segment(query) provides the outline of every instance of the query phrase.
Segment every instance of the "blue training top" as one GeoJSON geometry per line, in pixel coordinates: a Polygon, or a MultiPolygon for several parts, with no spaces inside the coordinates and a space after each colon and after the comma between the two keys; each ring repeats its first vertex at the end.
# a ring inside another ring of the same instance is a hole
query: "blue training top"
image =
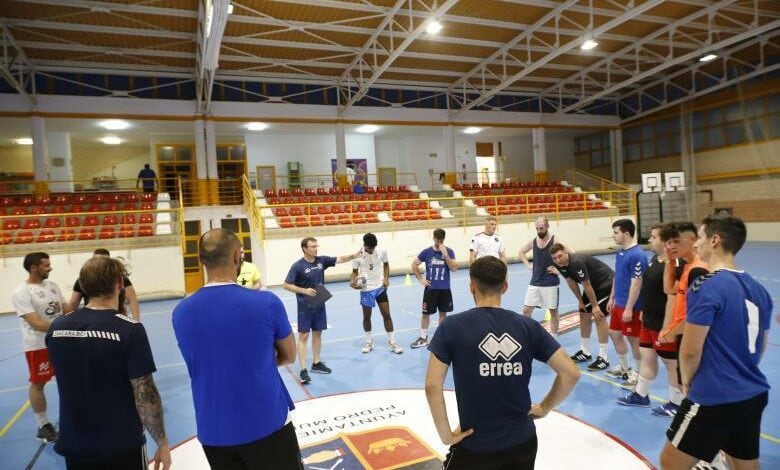
{"type": "MultiPolygon", "coordinates": [[[[434,250],[433,247],[428,247],[420,252],[417,257],[422,262],[426,264],[426,278],[431,284],[427,289],[439,290],[450,289],[450,269],[439,250],[434,250]]],[[[448,255],[451,259],[455,260],[455,251],[448,247],[447,249],[448,255]]]]}
{"type": "MultiPolygon", "coordinates": [[[[626,250],[622,249],[617,252],[615,262],[614,293],[614,297],[615,305],[622,308],[626,306],[632,279],[643,277],[644,273],[648,267],[648,259],[640,245],[635,245],[626,250]]],[[[634,311],[642,311],[642,301],[641,296],[638,296],[633,308],[634,311]]]]}
{"type": "Polygon", "coordinates": [[[550,251],[550,249],[555,242],[554,236],[551,237],[545,248],[539,248],[537,242],[539,237],[535,237],[532,242],[533,256],[532,277],[530,283],[533,286],[543,287],[558,286],[560,282],[558,275],[548,273],[547,268],[554,265],[550,251]]]}

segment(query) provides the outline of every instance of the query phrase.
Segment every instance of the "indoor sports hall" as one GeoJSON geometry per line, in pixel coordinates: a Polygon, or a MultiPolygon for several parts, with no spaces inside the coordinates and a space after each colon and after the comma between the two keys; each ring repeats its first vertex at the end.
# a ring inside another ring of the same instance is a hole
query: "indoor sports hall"
{"type": "MultiPolygon", "coordinates": [[[[316,237],[320,255],[342,257],[364,251],[363,235],[373,232],[389,260],[388,299],[399,351],[391,352],[379,311],[372,312],[373,350],[366,352],[359,291],[350,283],[351,262],[326,270],[327,329],[322,336],[322,359],[333,373],[315,374],[303,385],[297,362],[277,369],[296,407],[292,417],[305,470],[440,469],[449,448],[440,440],[426,400],[425,381],[430,351],[410,346],[419,338],[424,290],[412,272],[412,261],[433,243],[434,229],[443,229],[459,269],[450,273],[454,315],[476,306],[469,285],[469,249],[494,217],[509,263],[503,307],[521,313],[532,274],[519,251],[536,237],[540,218],[549,222],[549,233],[576,253],[589,254],[613,268],[620,253],[612,234],[615,220],[633,220],[639,245],[650,259],[651,226],[728,215],[744,220],[748,237],[735,262],[765,288],[775,305],[780,301],[780,188],[780,4],[771,1],[737,0],[0,0],[0,433],[0,469],[66,469],[65,459],[35,435],[45,421],[31,409],[29,355],[15,293],[29,279],[22,262],[28,253],[46,252],[64,301],[71,299],[82,267],[101,248],[123,261],[135,295],[127,304],[148,333],[174,469],[210,468],[197,436],[191,381],[173,329],[172,312],[182,301],[211,282],[199,255],[200,236],[215,228],[230,229],[241,240],[243,259],[259,268],[262,287],[280,297],[294,332],[298,323],[296,295],[282,288],[291,266],[302,257],[301,239],[316,237]]],[[[617,403],[634,389],[583,362],[578,383],[556,410],[536,422],[539,444],[535,468],[657,469],[672,417],[650,413],[670,398],[663,365],[649,391],[650,408],[617,403]]],[[[780,468],[780,312],[775,308],[760,368],[771,386],[760,432],[760,468],[780,468]]],[[[578,300],[561,280],[559,342],[569,356],[580,350],[578,300]]],[[[532,402],[541,401],[556,376],[548,365],[535,361],[529,387],[532,402]]],[[[49,424],[58,429],[60,405],[56,375],[44,388],[49,424]]],[[[452,370],[443,384],[450,423],[458,425],[452,370]]],[[[729,464],[719,455],[695,468],[726,470],[729,464]]],[[[550,312],[538,307],[532,317],[550,332],[550,312]]],[[[155,453],[155,441],[146,433],[148,459],[155,453]]],[[[610,341],[607,357],[614,367],[619,360],[610,341]]],[[[429,339],[437,332],[438,317],[432,314],[429,339]]],[[[107,413],[95,405],[93,418],[107,413]]],[[[589,343],[596,354],[595,328],[589,343]]]]}

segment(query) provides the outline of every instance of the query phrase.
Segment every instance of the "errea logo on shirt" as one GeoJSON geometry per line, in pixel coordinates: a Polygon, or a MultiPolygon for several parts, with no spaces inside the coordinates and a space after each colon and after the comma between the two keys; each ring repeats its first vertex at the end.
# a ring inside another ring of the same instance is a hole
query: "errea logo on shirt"
{"type": "Polygon", "coordinates": [[[500,338],[490,332],[480,343],[478,347],[482,353],[486,355],[491,361],[480,363],[479,368],[480,375],[484,377],[491,376],[501,376],[522,375],[522,364],[519,362],[509,362],[523,347],[511,336],[505,332],[500,338]],[[502,357],[507,362],[493,362],[502,357]]]}

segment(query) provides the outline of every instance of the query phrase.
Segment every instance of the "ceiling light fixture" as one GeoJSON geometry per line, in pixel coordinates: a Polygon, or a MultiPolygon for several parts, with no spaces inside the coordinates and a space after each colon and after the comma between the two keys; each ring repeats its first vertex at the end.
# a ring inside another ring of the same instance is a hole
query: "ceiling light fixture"
{"type": "Polygon", "coordinates": [[[718,56],[714,54],[711,53],[704,56],[699,59],[700,62],[709,62],[717,58],[718,56]]]}
{"type": "Polygon", "coordinates": [[[588,38],[583,42],[581,46],[581,50],[591,50],[597,47],[598,46],[598,42],[594,41],[592,38],[588,38]]]}
{"type": "Polygon", "coordinates": [[[227,12],[228,14],[232,14],[234,9],[234,7],[232,3],[228,5],[228,9],[227,12]]]}
{"type": "Polygon", "coordinates": [[[435,19],[431,19],[427,24],[426,28],[426,32],[431,35],[433,35],[437,34],[442,30],[443,26],[440,22],[435,19]]]}
{"type": "Polygon", "coordinates": [[[33,145],[33,139],[28,137],[24,137],[26,138],[19,138],[15,139],[15,143],[18,145],[33,145]]]}
{"type": "Polygon", "coordinates": [[[482,128],[476,127],[469,127],[462,131],[466,134],[476,134],[482,131],[482,128]]]}
{"type": "Polygon", "coordinates": [[[131,126],[128,122],[121,120],[107,120],[100,123],[100,126],[108,130],[122,130],[126,129],[131,126]]]}
{"type": "Polygon", "coordinates": [[[101,142],[107,145],[118,145],[122,143],[123,141],[119,137],[111,136],[107,136],[100,139],[101,142]]]}
{"type": "Polygon", "coordinates": [[[260,122],[251,122],[245,125],[246,129],[250,130],[251,131],[262,131],[268,128],[268,124],[260,122]]]}
{"type": "Polygon", "coordinates": [[[363,126],[359,126],[356,130],[357,132],[367,134],[376,132],[379,128],[378,126],[374,125],[361,125],[363,126]]]}

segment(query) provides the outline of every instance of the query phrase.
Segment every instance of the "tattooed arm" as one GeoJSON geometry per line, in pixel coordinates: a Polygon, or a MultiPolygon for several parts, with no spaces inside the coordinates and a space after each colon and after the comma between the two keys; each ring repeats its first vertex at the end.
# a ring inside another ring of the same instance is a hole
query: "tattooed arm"
{"type": "Polygon", "coordinates": [[[158,447],[153,459],[155,464],[154,468],[166,470],[170,468],[171,460],[169,445],[165,433],[162,404],[160,396],[151,374],[131,380],[136,407],[143,425],[155,441],[158,447]]]}

